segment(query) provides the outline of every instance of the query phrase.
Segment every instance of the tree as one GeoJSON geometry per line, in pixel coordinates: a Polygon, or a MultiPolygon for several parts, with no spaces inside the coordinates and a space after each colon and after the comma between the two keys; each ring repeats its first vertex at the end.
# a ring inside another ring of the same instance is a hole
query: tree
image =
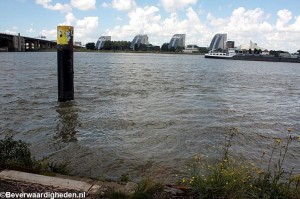
{"type": "Polygon", "coordinates": [[[105,41],[103,48],[105,50],[111,50],[112,46],[112,41],[105,41]]]}
{"type": "Polygon", "coordinates": [[[93,50],[95,50],[95,43],[87,43],[86,45],[86,49],[93,50]]]}
{"type": "Polygon", "coordinates": [[[129,50],[131,45],[131,42],[129,41],[105,41],[104,45],[102,49],[105,50],[129,50]]]}
{"type": "Polygon", "coordinates": [[[255,48],[254,50],[254,54],[261,54],[262,52],[262,50],[260,49],[255,48]]]}
{"type": "Polygon", "coordinates": [[[278,53],[274,50],[270,50],[269,54],[274,56],[277,57],[278,57],[278,53]]]}
{"type": "Polygon", "coordinates": [[[161,47],[161,51],[164,51],[165,52],[169,50],[168,47],[169,43],[164,43],[161,47]]]}
{"type": "Polygon", "coordinates": [[[141,50],[140,49],[139,44],[136,43],[134,46],[134,50],[137,51],[141,50]]]}
{"type": "Polygon", "coordinates": [[[297,51],[300,55],[300,50],[298,50],[297,51]]]}
{"type": "Polygon", "coordinates": [[[175,50],[175,52],[183,52],[184,47],[177,46],[175,50]]]}
{"type": "Polygon", "coordinates": [[[139,46],[139,50],[143,51],[147,51],[147,45],[145,44],[140,44],[139,46]]]}
{"type": "Polygon", "coordinates": [[[260,48],[258,51],[258,54],[261,54],[262,52],[262,50],[260,48]]]}
{"type": "Polygon", "coordinates": [[[176,48],[175,50],[175,47],[172,46],[169,50],[168,48],[168,51],[173,52],[175,52],[176,48]]]}
{"type": "Polygon", "coordinates": [[[258,54],[258,49],[255,48],[254,50],[254,54],[258,54]]]}
{"type": "Polygon", "coordinates": [[[252,49],[249,49],[248,53],[249,51],[249,54],[252,54],[252,49]]]}
{"type": "Polygon", "coordinates": [[[131,43],[130,41],[121,41],[119,44],[121,48],[121,50],[126,50],[130,49],[131,43]]]}
{"type": "Polygon", "coordinates": [[[198,48],[200,53],[208,53],[208,49],[205,47],[200,47],[198,48]]]}

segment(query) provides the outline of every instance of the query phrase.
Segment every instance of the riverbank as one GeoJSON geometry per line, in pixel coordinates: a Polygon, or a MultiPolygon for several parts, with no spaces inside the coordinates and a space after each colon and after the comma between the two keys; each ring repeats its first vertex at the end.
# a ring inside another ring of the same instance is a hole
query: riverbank
{"type": "Polygon", "coordinates": [[[4,192],[24,193],[29,193],[33,194],[37,190],[46,190],[43,192],[52,192],[81,194],[81,198],[109,198],[114,199],[120,198],[131,199],[152,198],[156,199],[171,198],[230,198],[244,199],[261,198],[264,194],[265,198],[277,198],[298,199],[300,196],[300,174],[293,174],[293,169],[286,170],[283,165],[289,147],[292,143],[296,143],[300,138],[292,133],[292,129],[288,127],[287,134],[281,138],[276,138],[268,161],[268,165],[267,169],[248,162],[242,162],[230,156],[230,149],[233,139],[237,134],[233,132],[225,138],[224,147],[220,159],[214,162],[209,162],[202,156],[195,156],[192,164],[186,168],[189,172],[184,176],[178,177],[178,181],[170,185],[164,183],[160,178],[151,176],[151,174],[141,177],[141,180],[137,182],[130,182],[129,174],[122,176],[119,182],[115,182],[104,180],[95,180],[73,176],[57,174],[59,172],[67,172],[64,165],[46,162],[36,161],[31,155],[27,144],[21,141],[14,141],[11,137],[0,141],[0,168],[6,168],[13,167],[28,170],[35,173],[30,173],[7,169],[0,171],[0,184],[2,188],[0,193],[4,192]],[[273,153],[280,153],[279,157],[274,161],[273,153]],[[22,187],[16,190],[15,187],[22,187]]]}
{"type": "MultiPolygon", "coordinates": [[[[1,194],[44,194],[49,193],[65,194],[69,193],[80,197],[81,198],[92,198],[88,196],[95,195],[98,190],[100,190],[100,186],[96,185],[92,183],[71,179],[62,176],[60,177],[53,177],[45,176],[23,172],[11,170],[5,170],[0,173],[0,190],[1,194]]],[[[2,197],[10,198],[13,196],[5,195],[0,195],[2,197]]],[[[71,198],[70,196],[66,198],[71,198]]],[[[43,196],[42,198],[47,197],[43,196]]]]}
{"type": "MultiPolygon", "coordinates": [[[[135,51],[127,50],[123,51],[119,50],[91,50],[80,48],[76,48],[75,47],[74,52],[81,53],[123,53],[128,54],[126,53],[141,54],[152,54],[181,55],[197,55],[204,56],[205,53],[192,53],[176,52],[172,52],[152,51],[135,51]]],[[[253,61],[274,62],[298,63],[300,63],[300,57],[296,58],[278,57],[271,56],[253,55],[236,55],[228,59],[228,60],[232,60],[253,61]]],[[[54,49],[40,49],[42,50],[34,51],[25,51],[28,52],[55,52],[58,50],[54,49]]]]}
{"type": "MultiPolygon", "coordinates": [[[[90,199],[119,198],[122,196],[133,195],[139,191],[140,184],[132,182],[113,182],[95,181],[91,179],[64,175],[54,176],[46,176],[11,170],[4,170],[0,172],[0,197],[5,197],[9,198],[9,195],[1,195],[4,194],[37,194],[48,194],[50,197],[55,194],[67,196],[63,198],[85,198],[90,199]]],[[[192,198],[189,194],[171,185],[163,185],[165,186],[154,188],[150,198],[157,199],[170,199],[174,198],[185,199],[192,198]]],[[[146,188],[143,193],[147,193],[146,188]]]]}

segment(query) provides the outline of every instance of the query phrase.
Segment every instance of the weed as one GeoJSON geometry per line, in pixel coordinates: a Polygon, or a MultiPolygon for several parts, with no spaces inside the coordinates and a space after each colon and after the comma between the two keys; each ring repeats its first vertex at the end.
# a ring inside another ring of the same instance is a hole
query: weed
{"type": "Polygon", "coordinates": [[[249,164],[237,161],[230,156],[230,148],[235,134],[230,134],[229,138],[225,137],[225,143],[223,149],[223,154],[220,160],[213,164],[206,163],[206,161],[196,156],[195,161],[192,167],[192,171],[190,177],[182,179],[182,183],[187,184],[191,187],[193,196],[202,199],[212,198],[245,199],[249,198],[266,199],[280,198],[285,199],[293,199],[300,198],[300,182],[299,174],[293,177],[293,168],[290,172],[286,172],[283,167],[289,147],[292,141],[297,140],[297,137],[291,136],[291,129],[288,129],[288,133],[285,138],[276,138],[271,152],[266,171],[257,167],[253,163],[249,164]],[[279,157],[275,164],[273,164],[275,158],[274,154],[278,151],[279,157]]]}
{"type": "Polygon", "coordinates": [[[98,180],[104,182],[104,181],[108,181],[108,180],[105,174],[103,173],[99,176],[98,180]]]}
{"type": "Polygon", "coordinates": [[[111,191],[108,195],[109,199],[129,199],[130,197],[130,196],[122,192],[114,191],[115,190],[111,191]]]}
{"type": "Polygon", "coordinates": [[[133,194],[129,194],[119,191],[112,190],[114,191],[112,191],[108,194],[110,199],[153,199],[156,193],[157,193],[163,190],[163,185],[160,183],[155,182],[152,178],[148,177],[144,178],[139,182],[137,187],[134,193],[133,194]]]}
{"type": "Polygon", "coordinates": [[[299,181],[295,180],[296,179],[293,175],[293,167],[290,172],[285,171],[283,166],[290,144],[298,138],[291,135],[291,129],[288,129],[288,132],[284,138],[275,138],[274,145],[271,151],[271,154],[268,162],[268,166],[266,171],[257,176],[254,180],[254,191],[251,195],[255,198],[263,198],[267,199],[276,198],[299,198],[300,196],[299,181]],[[276,151],[279,155],[277,161],[274,161],[274,155],[276,151]]]}
{"type": "Polygon", "coordinates": [[[59,164],[52,162],[50,163],[48,163],[48,167],[49,167],[51,172],[57,173],[65,175],[69,173],[68,169],[67,168],[67,164],[59,164]]]}
{"type": "Polygon", "coordinates": [[[121,179],[121,182],[128,182],[130,179],[130,177],[128,173],[124,174],[122,174],[121,177],[120,181],[121,179]]]}
{"type": "Polygon", "coordinates": [[[131,198],[134,199],[150,199],[154,197],[154,194],[163,190],[163,185],[160,183],[155,182],[152,178],[148,177],[144,178],[143,178],[139,184],[138,182],[138,186],[135,192],[132,196],[131,198]]]}
{"type": "Polygon", "coordinates": [[[215,164],[202,164],[200,161],[197,166],[195,165],[191,178],[187,179],[186,182],[189,183],[192,189],[192,194],[200,198],[247,198],[248,190],[252,187],[251,183],[252,179],[251,171],[255,169],[252,165],[246,165],[238,163],[234,159],[227,157],[227,159],[224,159],[215,164]]]}

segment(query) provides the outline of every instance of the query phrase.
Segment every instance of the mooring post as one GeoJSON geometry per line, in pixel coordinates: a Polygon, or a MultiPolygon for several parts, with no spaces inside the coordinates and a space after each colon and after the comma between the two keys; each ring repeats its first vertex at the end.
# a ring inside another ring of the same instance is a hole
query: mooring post
{"type": "Polygon", "coordinates": [[[71,26],[57,26],[57,61],[58,83],[58,102],[62,102],[70,100],[74,100],[74,80],[73,59],[73,27],[71,26]]]}

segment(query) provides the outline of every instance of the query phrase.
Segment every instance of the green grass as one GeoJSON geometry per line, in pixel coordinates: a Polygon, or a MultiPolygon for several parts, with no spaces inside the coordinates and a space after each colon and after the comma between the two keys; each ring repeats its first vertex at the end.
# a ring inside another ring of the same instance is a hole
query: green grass
{"type": "Polygon", "coordinates": [[[234,159],[230,158],[223,159],[214,164],[203,163],[201,159],[195,157],[195,162],[193,166],[191,177],[184,181],[189,184],[192,190],[192,195],[198,198],[249,198],[250,190],[254,189],[253,188],[253,184],[251,182],[253,181],[253,177],[252,173],[256,168],[250,164],[246,165],[238,162],[234,159]]]}
{"type": "Polygon", "coordinates": [[[265,170],[256,166],[256,165],[238,161],[230,156],[230,149],[232,141],[235,135],[231,134],[226,140],[224,145],[222,158],[214,164],[210,164],[204,159],[196,157],[193,165],[191,174],[186,178],[182,180],[183,183],[191,187],[191,191],[195,198],[204,199],[215,199],[219,198],[228,199],[300,199],[300,175],[293,175],[293,169],[290,171],[284,171],[283,165],[288,150],[291,143],[299,140],[299,138],[291,135],[291,130],[288,130],[288,132],[284,138],[276,138],[273,145],[268,163],[265,170]],[[279,158],[275,160],[275,152],[279,153],[279,158]]]}
{"type": "Polygon", "coordinates": [[[126,174],[122,174],[121,177],[120,181],[121,179],[121,182],[129,182],[130,178],[129,174],[127,172],[126,174]]]}
{"type": "Polygon", "coordinates": [[[138,186],[135,192],[132,196],[131,198],[134,199],[149,199],[153,198],[154,194],[163,190],[163,186],[162,184],[155,181],[151,178],[149,177],[145,177],[147,178],[142,179],[140,183],[138,183],[138,186]]]}
{"type": "Polygon", "coordinates": [[[111,191],[108,195],[109,199],[129,199],[130,197],[128,194],[121,192],[113,190],[114,191],[111,191]]]}
{"type": "Polygon", "coordinates": [[[144,178],[139,182],[137,187],[134,193],[132,194],[125,193],[113,190],[108,194],[109,198],[112,199],[154,199],[155,194],[160,192],[163,190],[163,186],[162,184],[157,182],[151,178],[149,177],[145,177],[147,178],[144,178]]]}

